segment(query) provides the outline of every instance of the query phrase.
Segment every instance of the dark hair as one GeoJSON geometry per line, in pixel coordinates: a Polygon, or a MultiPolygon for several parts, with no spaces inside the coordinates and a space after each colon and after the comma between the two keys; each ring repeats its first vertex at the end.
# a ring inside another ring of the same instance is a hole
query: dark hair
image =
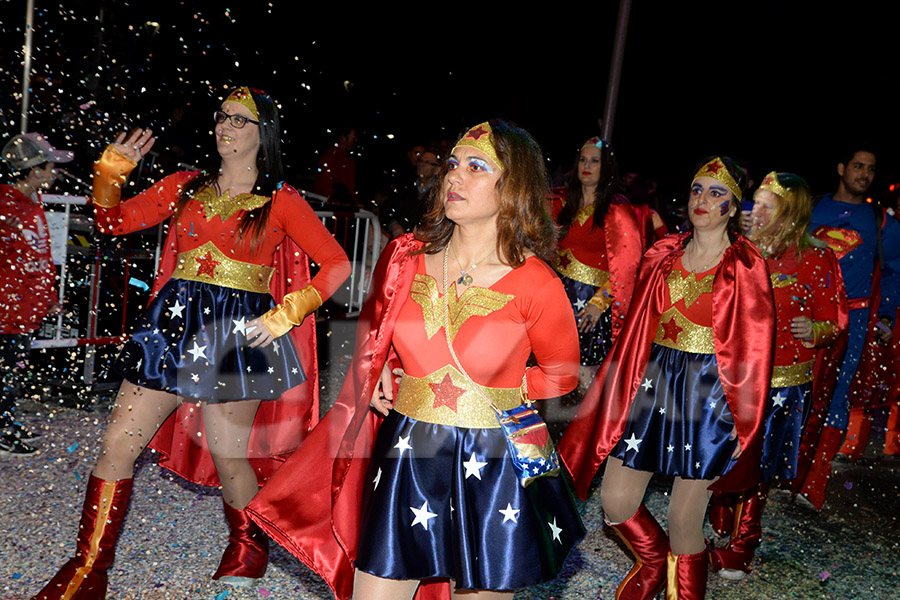
{"type": "MultiPolygon", "coordinates": [[[[742,199],[747,197],[749,178],[748,173],[733,159],[729,157],[720,155],[712,155],[701,160],[694,169],[693,172],[695,174],[704,166],[709,162],[717,158],[721,160],[731,176],[737,184],[741,192],[742,199]]],[[[736,195],[732,194],[732,203],[736,210],[734,214],[730,218],[727,227],[729,233],[736,234],[741,232],[740,222],[741,214],[741,199],[738,199],[736,195]]]]}
{"type": "MultiPolygon", "coordinates": [[[[525,259],[525,251],[529,250],[542,259],[549,260],[555,250],[556,229],[549,212],[547,197],[549,191],[547,174],[541,149],[529,133],[508,121],[494,119],[488,122],[492,130],[494,147],[502,169],[497,185],[499,201],[497,252],[501,261],[513,267],[521,265],[525,259]]],[[[445,248],[452,235],[455,225],[444,213],[443,185],[449,172],[446,161],[442,167],[439,185],[432,186],[428,202],[429,209],[416,233],[416,238],[424,242],[421,252],[434,254],[445,248]]]]}
{"type": "MultiPolygon", "coordinates": [[[[255,88],[249,88],[258,113],[260,142],[260,146],[256,159],[258,174],[252,193],[262,196],[272,197],[284,178],[280,137],[281,133],[280,119],[275,101],[263,91],[255,88]]],[[[250,239],[250,254],[254,252],[264,232],[271,208],[271,201],[262,206],[252,210],[241,220],[238,229],[238,241],[242,243],[246,237],[250,239]]],[[[213,168],[205,169],[184,186],[176,207],[175,216],[176,221],[196,192],[207,186],[217,187],[217,182],[221,160],[220,158],[213,168]]]]}
{"type": "Polygon", "coordinates": [[[855,141],[845,145],[842,149],[842,152],[839,157],[838,164],[848,165],[853,159],[857,152],[867,152],[877,157],[877,153],[872,144],[862,141],[855,141]]]}
{"type": "MultiPolygon", "coordinates": [[[[599,227],[602,223],[610,204],[617,194],[619,185],[618,174],[618,166],[614,151],[609,143],[601,140],[600,148],[600,178],[592,205],[593,227],[599,227]]],[[[557,216],[557,222],[561,229],[561,238],[565,236],[573,220],[581,208],[583,190],[582,185],[578,177],[579,169],[578,163],[583,148],[577,152],[575,164],[569,174],[566,184],[567,190],[566,203],[557,216]]]]}

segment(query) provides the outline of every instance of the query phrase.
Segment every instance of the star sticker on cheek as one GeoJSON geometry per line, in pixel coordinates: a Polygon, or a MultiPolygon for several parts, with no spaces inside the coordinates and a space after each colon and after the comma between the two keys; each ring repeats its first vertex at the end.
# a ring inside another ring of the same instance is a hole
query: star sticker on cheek
{"type": "Polygon", "coordinates": [[[210,251],[208,251],[204,257],[195,257],[195,261],[198,263],[197,276],[205,275],[211,278],[215,279],[215,269],[221,262],[214,259],[210,251]]]}
{"type": "Polygon", "coordinates": [[[664,334],[663,339],[671,339],[675,343],[677,343],[677,339],[679,334],[683,331],[682,327],[678,325],[674,317],[672,317],[669,321],[662,324],[664,330],[664,334]]]}
{"type": "Polygon", "coordinates": [[[457,403],[460,396],[465,393],[465,389],[460,388],[453,384],[448,372],[443,378],[439,384],[430,383],[428,384],[432,391],[435,397],[434,399],[433,408],[437,408],[441,406],[445,406],[455,412],[457,411],[457,403]]]}

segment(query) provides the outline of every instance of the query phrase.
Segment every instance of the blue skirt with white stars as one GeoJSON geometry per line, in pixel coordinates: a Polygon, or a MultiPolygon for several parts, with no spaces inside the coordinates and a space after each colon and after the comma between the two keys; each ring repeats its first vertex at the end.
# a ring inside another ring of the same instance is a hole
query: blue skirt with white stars
{"type": "Polygon", "coordinates": [[[811,407],[810,401],[812,384],[808,382],[800,385],[770,389],[765,425],[761,464],[761,481],[770,481],[775,478],[788,480],[796,477],[797,464],[802,432],[811,407]]]}
{"type": "Polygon", "coordinates": [[[365,486],[356,568],[386,579],[448,578],[455,581],[457,589],[488,590],[513,590],[556,578],[567,556],[585,534],[565,473],[557,477],[541,477],[525,488],[520,485],[512,464],[501,429],[461,428],[418,421],[393,410],[379,428],[365,486]]]}
{"type": "Polygon", "coordinates": [[[729,439],[735,424],[720,382],[715,354],[690,353],[653,343],[643,383],[636,393],[622,437],[611,453],[623,461],[624,465],[634,469],[690,479],[712,479],[727,472],[735,462],[731,457],[738,441],[729,439]]]}
{"type": "Polygon", "coordinates": [[[270,295],[188,280],[170,279],[147,309],[131,338],[126,342],[114,366],[129,382],[152,389],[173,393],[188,399],[204,400],[213,403],[251,399],[272,400],[279,398],[284,391],[304,382],[306,378],[289,335],[282,336],[265,348],[250,348],[246,342],[246,323],[268,311],[276,304],[270,295]]]}
{"type": "MultiPolygon", "coordinates": [[[[611,309],[606,309],[593,330],[579,331],[580,360],[582,366],[596,366],[601,364],[610,350],[612,343],[611,309]]],[[[578,312],[584,307],[597,291],[597,287],[560,275],[560,278],[577,319],[578,312]]]]}

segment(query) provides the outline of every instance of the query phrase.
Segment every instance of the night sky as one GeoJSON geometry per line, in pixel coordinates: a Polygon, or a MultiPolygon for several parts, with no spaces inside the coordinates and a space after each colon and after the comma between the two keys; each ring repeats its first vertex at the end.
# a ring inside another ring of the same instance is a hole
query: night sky
{"type": "MultiPolygon", "coordinates": [[[[328,15],[315,13],[308,3],[289,1],[226,3],[121,0],[37,2],[31,128],[47,134],[58,145],[72,144],[80,155],[72,170],[86,179],[89,163],[115,129],[145,124],[160,133],[157,151],[199,165],[211,150],[212,112],[229,86],[248,84],[265,89],[281,103],[289,182],[309,186],[319,154],[332,140],[331,131],[352,124],[362,132],[357,163],[359,188],[365,192],[376,189],[413,143],[455,137],[463,127],[493,117],[509,118],[529,130],[543,146],[551,171],[567,168],[584,139],[599,133],[619,2],[551,5],[507,12],[489,5],[419,5],[403,9],[387,4],[362,14],[345,7],[328,15]],[[171,123],[174,108],[187,108],[179,125],[171,123]]],[[[843,3],[842,11],[820,2],[653,2],[634,0],[628,33],[619,106],[612,140],[622,165],[659,179],[664,197],[684,197],[693,166],[705,155],[723,153],[748,160],[757,182],[770,170],[794,171],[808,178],[816,194],[836,187],[835,165],[847,140],[868,140],[879,150],[879,177],[871,194],[877,198],[896,176],[898,160],[897,19],[888,2],[843,3]]],[[[4,138],[18,129],[25,0],[0,0],[0,84],[0,131],[4,138]]]]}

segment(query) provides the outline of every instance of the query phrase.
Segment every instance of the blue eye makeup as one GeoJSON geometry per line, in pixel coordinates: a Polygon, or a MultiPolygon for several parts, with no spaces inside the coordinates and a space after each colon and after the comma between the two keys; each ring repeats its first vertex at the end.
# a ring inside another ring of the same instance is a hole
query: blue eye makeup
{"type": "Polygon", "coordinates": [[[448,170],[452,171],[458,168],[459,164],[458,160],[453,156],[449,157],[447,162],[448,166],[448,170]]]}
{"type": "Polygon", "coordinates": [[[474,157],[470,157],[469,162],[469,170],[477,171],[482,170],[490,173],[494,170],[489,166],[488,162],[482,159],[474,157]]]}

